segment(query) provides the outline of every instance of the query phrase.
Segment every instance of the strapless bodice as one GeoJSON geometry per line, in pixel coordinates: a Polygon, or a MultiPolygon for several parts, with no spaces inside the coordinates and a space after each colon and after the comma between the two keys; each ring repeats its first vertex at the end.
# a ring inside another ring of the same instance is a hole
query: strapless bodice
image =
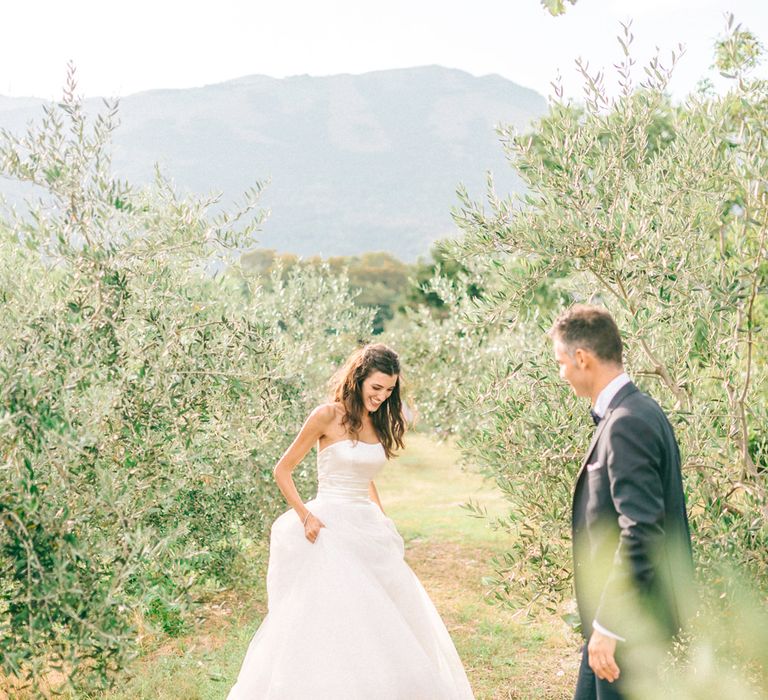
{"type": "Polygon", "coordinates": [[[381,443],[369,443],[344,439],[333,443],[318,452],[317,462],[318,472],[318,498],[332,498],[350,501],[369,501],[369,483],[380,472],[387,460],[381,443]]]}

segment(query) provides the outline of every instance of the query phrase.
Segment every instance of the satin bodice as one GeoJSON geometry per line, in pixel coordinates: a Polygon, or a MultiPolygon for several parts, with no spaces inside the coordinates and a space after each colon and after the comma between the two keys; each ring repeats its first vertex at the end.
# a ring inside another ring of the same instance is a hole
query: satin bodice
{"type": "Polygon", "coordinates": [[[349,501],[369,501],[369,483],[380,472],[387,460],[383,446],[379,443],[369,443],[344,439],[333,443],[318,452],[317,462],[318,472],[318,498],[331,498],[349,501]]]}

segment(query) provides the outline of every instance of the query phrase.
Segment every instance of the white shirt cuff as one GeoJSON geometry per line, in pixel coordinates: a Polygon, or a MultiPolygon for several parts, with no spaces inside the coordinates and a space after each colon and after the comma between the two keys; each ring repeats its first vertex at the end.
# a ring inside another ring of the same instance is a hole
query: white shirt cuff
{"type": "Polygon", "coordinates": [[[592,625],[593,629],[606,636],[610,637],[614,639],[622,642],[626,642],[626,639],[608,630],[598,623],[597,620],[593,620],[592,625]]]}

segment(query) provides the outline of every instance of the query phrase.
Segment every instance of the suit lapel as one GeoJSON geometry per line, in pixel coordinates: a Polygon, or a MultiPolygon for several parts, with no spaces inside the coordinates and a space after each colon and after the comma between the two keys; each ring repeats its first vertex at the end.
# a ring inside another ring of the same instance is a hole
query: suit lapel
{"type": "Polygon", "coordinates": [[[611,412],[611,408],[609,408],[606,413],[606,414],[597,426],[593,435],[589,446],[580,466],[580,468],[576,478],[576,483],[578,483],[582,473],[597,444],[598,440],[606,425],[611,412]]]}
{"type": "Polygon", "coordinates": [[[614,409],[629,395],[637,391],[637,387],[630,381],[620,389],[611,401],[604,416],[597,426],[574,483],[574,488],[578,482],[596,446],[600,436],[607,425],[614,409]]]}

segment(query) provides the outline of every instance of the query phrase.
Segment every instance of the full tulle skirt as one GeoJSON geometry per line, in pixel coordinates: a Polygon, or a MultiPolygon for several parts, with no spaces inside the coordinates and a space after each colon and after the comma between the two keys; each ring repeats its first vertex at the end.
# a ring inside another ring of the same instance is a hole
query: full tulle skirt
{"type": "Polygon", "coordinates": [[[293,510],[283,514],[273,523],[267,580],[268,612],[249,646],[236,683],[227,700],[468,700],[474,698],[464,670],[445,626],[424,589],[403,558],[403,541],[392,522],[369,500],[350,501],[319,497],[306,505],[326,525],[313,545],[305,538],[303,526],[293,510]]]}

